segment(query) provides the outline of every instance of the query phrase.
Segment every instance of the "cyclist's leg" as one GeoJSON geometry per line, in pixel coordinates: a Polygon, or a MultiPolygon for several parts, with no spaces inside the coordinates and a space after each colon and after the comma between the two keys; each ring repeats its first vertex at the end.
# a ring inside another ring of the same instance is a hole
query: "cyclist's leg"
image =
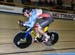
{"type": "Polygon", "coordinates": [[[38,22],[41,27],[43,28],[52,23],[53,21],[53,19],[49,17],[47,18],[40,19],[40,21],[38,22]]]}
{"type": "Polygon", "coordinates": [[[52,22],[52,18],[45,18],[41,19],[37,24],[37,26],[36,31],[37,29],[40,33],[46,37],[46,42],[50,37],[44,32],[43,28],[50,24],[52,22]]]}

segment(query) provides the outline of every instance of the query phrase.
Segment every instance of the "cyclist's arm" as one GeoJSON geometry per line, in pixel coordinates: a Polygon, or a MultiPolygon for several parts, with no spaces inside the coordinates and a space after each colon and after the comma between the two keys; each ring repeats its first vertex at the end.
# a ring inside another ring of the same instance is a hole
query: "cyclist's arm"
{"type": "Polygon", "coordinates": [[[36,15],[36,11],[33,11],[31,16],[30,16],[28,21],[23,24],[24,26],[33,27],[35,23],[38,16],[36,15]]]}

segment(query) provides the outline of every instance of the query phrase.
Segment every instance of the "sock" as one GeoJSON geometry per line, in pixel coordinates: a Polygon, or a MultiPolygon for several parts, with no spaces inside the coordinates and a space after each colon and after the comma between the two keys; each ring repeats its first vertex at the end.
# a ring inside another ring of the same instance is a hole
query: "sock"
{"type": "Polygon", "coordinates": [[[46,38],[50,38],[50,36],[48,36],[45,32],[44,35],[46,38]]]}

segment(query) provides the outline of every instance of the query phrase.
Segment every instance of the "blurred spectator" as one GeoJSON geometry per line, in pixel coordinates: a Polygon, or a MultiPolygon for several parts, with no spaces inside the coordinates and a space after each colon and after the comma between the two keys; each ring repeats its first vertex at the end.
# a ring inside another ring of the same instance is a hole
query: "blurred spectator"
{"type": "Polygon", "coordinates": [[[7,2],[13,2],[13,0],[7,0],[7,2]]]}
{"type": "Polygon", "coordinates": [[[38,6],[39,4],[38,5],[38,0],[31,0],[31,5],[38,6]]]}
{"type": "Polygon", "coordinates": [[[57,0],[57,8],[62,8],[63,2],[62,0],[57,0]]]}
{"type": "Polygon", "coordinates": [[[71,0],[71,10],[74,10],[74,0],[71,0]]]}
{"type": "Polygon", "coordinates": [[[45,4],[48,6],[54,6],[55,5],[54,0],[45,0],[45,4]]]}
{"type": "Polygon", "coordinates": [[[0,4],[4,4],[1,2],[4,2],[4,0],[0,0],[0,4]]]}
{"type": "Polygon", "coordinates": [[[15,6],[14,1],[12,0],[6,0],[6,2],[10,2],[5,4],[6,5],[15,6]]]}
{"type": "Polygon", "coordinates": [[[31,0],[21,0],[22,4],[26,5],[24,4],[30,4],[31,0]]]}
{"type": "Polygon", "coordinates": [[[41,6],[44,6],[45,4],[45,0],[39,0],[38,4],[41,6]]]}
{"type": "Polygon", "coordinates": [[[5,0],[0,0],[0,1],[4,1],[5,0]]]}

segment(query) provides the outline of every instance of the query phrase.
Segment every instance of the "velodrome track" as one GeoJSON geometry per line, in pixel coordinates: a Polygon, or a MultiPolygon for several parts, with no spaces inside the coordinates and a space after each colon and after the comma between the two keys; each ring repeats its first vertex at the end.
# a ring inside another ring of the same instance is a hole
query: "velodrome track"
{"type": "Polygon", "coordinates": [[[50,47],[45,46],[44,44],[38,43],[39,44],[35,43],[34,43],[30,46],[28,48],[22,49],[17,48],[13,43],[13,39],[16,34],[16,33],[20,31],[20,29],[17,23],[18,18],[19,19],[24,20],[25,19],[22,15],[12,14],[4,13],[0,13],[0,55],[39,55],[51,53],[55,53],[70,52],[75,52],[75,21],[69,20],[63,20],[55,19],[55,23],[54,21],[50,26],[49,30],[53,31],[57,31],[58,32],[60,37],[59,38],[58,42],[54,45],[50,47]]]}

